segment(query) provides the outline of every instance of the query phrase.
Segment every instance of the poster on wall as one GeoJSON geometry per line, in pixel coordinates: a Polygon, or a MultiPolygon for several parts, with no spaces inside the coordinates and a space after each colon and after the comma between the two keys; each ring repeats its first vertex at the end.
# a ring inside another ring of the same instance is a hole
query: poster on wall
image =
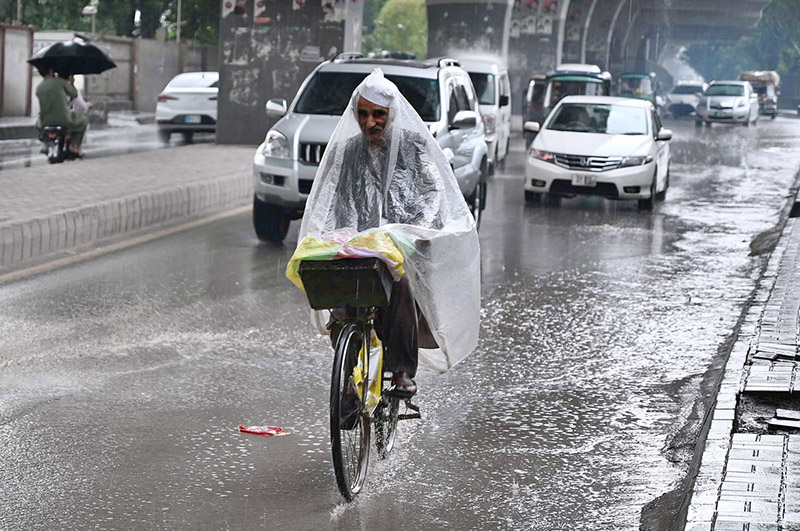
{"type": "Polygon", "coordinates": [[[536,20],[536,34],[545,35],[552,34],[553,30],[553,17],[545,15],[536,20]]]}

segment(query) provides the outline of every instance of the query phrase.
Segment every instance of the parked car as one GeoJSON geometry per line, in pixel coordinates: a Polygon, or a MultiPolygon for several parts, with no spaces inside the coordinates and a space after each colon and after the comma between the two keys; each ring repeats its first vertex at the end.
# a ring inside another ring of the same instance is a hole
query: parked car
{"type": "Polygon", "coordinates": [[[672,132],[662,127],[660,119],[650,102],[626,98],[595,96],[572,96],[562,99],[541,127],[535,122],[526,122],[525,129],[538,133],[528,151],[525,164],[526,176],[524,187],[526,201],[536,203],[545,198],[549,204],[557,205],[561,196],[591,195],[612,199],[638,200],[639,208],[647,210],[652,209],[655,201],[664,199],[669,185],[670,150],[668,142],[672,137],[672,132]]]}
{"type": "Polygon", "coordinates": [[[664,106],[667,111],[671,114],[673,118],[679,118],[683,116],[688,116],[695,112],[698,103],[702,94],[707,89],[707,84],[703,82],[691,81],[679,81],[670,91],[666,96],[664,106]]]}
{"type": "Polygon", "coordinates": [[[270,99],[266,106],[268,115],[281,118],[270,130],[254,155],[254,196],[253,223],[258,238],[264,241],[283,241],[288,231],[290,221],[301,217],[318,167],[329,139],[356,88],[373,69],[380,67],[388,79],[395,83],[424,121],[451,162],[457,181],[478,224],[485,205],[489,154],[477,99],[469,76],[454,59],[429,60],[425,62],[393,59],[370,59],[350,53],[322,63],[306,78],[291,104],[282,99],[270,99]]]}
{"type": "Polygon", "coordinates": [[[778,98],[781,92],[778,90],[780,83],[780,77],[778,73],[774,71],[745,71],[740,73],[738,79],[741,81],[749,81],[758,96],[759,110],[760,114],[769,115],[773,119],[777,118],[778,110],[778,98]]]}
{"type": "Polygon", "coordinates": [[[473,60],[459,60],[462,68],[468,72],[477,96],[484,123],[489,156],[490,174],[495,166],[507,156],[511,129],[510,83],[507,68],[501,64],[488,60],[473,60]]]}
{"type": "Polygon", "coordinates": [[[562,98],[572,95],[586,95],[590,96],[599,95],[610,96],[612,79],[610,73],[603,71],[596,65],[582,64],[562,64],[553,71],[548,72],[545,81],[546,86],[543,104],[543,117],[547,116],[554,107],[562,98]]]}
{"type": "Polygon", "coordinates": [[[704,123],[709,127],[712,122],[733,123],[741,123],[746,126],[758,121],[759,113],[758,97],[748,81],[714,81],[708,87],[701,97],[696,110],[695,125],[700,126],[704,123]]]}
{"type": "Polygon", "coordinates": [[[185,141],[190,142],[195,132],[216,132],[218,86],[219,76],[218,72],[193,72],[176,75],[158,96],[156,108],[156,119],[159,137],[164,143],[168,142],[172,133],[181,133],[185,141]]]}

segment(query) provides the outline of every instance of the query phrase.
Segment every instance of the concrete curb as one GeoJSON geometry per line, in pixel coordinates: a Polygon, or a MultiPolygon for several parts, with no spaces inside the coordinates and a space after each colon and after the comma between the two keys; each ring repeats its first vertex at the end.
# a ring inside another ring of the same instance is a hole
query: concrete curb
{"type": "Polygon", "coordinates": [[[38,259],[59,253],[87,247],[127,234],[245,205],[252,199],[251,175],[247,174],[227,176],[166,189],[136,194],[109,201],[55,213],[42,217],[0,224],[0,269],[11,266],[19,267],[38,259]]]}
{"type": "MultiPolygon", "coordinates": [[[[777,243],[758,282],[752,303],[745,316],[738,335],[726,364],[702,452],[702,457],[693,488],[684,529],[688,531],[708,531],[714,529],[748,529],[746,520],[740,521],[719,514],[720,496],[729,463],[729,455],[734,445],[736,421],[736,409],[744,384],[748,354],[757,341],[758,330],[778,278],[778,270],[787,249],[796,220],[791,218],[786,220],[777,243]]],[[[761,529],[754,524],[753,529],[761,529]]]]}

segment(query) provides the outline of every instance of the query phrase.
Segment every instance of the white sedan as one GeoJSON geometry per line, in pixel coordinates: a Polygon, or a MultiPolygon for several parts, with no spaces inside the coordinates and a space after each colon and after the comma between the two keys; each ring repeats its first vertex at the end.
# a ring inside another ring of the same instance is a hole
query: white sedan
{"type": "Polygon", "coordinates": [[[658,115],[649,101],[601,96],[569,96],[560,101],[540,127],[536,122],[525,122],[525,130],[537,134],[528,151],[526,159],[525,200],[537,204],[544,196],[549,204],[557,205],[561,196],[591,195],[608,198],[637,200],[640,209],[651,210],[656,200],[664,199],[669,185],[670,150],[668,142],[672,137],[672,132],[662,127],[658,115]]]}
{"type": "Polygon", "coordinates": [[[218,72],[192,72],[180,74],[173,78],[159,95],[156,107],[156,120],[160,139],[167,143],[172,133],[181,133],[185,141],[189,142],[195,132],[216,132],[218,87],[219,76],[218,72]]]}

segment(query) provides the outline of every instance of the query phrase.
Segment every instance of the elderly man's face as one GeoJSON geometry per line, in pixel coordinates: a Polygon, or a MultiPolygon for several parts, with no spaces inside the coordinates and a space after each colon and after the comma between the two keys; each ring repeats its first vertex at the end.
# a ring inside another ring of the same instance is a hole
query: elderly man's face
{"type": "Polygon", "coordinates": [[[377,105],[363,98],[359,98],[357,106],[357,113],[359,125],[365,137],[371,142],[376,143],[381,140],[389,115],[389,108],[377,105]]]}

